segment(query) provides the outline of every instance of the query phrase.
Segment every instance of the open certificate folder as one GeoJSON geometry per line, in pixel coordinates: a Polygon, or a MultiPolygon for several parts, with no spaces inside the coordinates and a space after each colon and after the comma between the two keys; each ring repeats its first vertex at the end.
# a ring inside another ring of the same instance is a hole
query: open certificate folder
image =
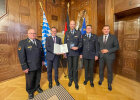
{"type": "Polygon", "coordinates": [[[68,53],[68,49],[67,44],[60,44],[62,45],[54,43],[54,54],[59,54],[68,53]]]}

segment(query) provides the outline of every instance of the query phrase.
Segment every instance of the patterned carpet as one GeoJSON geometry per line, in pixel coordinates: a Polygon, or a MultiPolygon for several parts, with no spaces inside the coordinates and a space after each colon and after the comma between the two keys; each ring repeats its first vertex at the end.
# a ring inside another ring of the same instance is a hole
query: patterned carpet
{"type": "Polygon", "coordinates": [[[55,86],[51,89],[48,89],[44,91],[44,92],[39,94],[34,97],[35,98],[31,100],[74,100],[74,99],[67,91],[62,85],[59,86],[55,86]]]}

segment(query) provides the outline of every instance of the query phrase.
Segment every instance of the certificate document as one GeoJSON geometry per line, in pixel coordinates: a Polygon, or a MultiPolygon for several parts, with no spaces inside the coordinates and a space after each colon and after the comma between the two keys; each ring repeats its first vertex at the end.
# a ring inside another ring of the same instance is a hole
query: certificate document
{"type": "Polygon", "coordinates": [[[67,44],[60,44],[62,45],[54,43],[54,54],[57,54],[68,53],[68,49],[67,44]]]}

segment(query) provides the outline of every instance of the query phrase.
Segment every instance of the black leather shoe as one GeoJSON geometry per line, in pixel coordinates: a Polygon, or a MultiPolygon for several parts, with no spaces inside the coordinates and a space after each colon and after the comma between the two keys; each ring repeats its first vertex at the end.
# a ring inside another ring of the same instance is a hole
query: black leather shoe
{"type": "Polygon", "coordinates": [[[86,85],[87,83],[87,81],[84,81],[83,84],[86,85]]]}
{"type": "Polygon", "coordinates": [[[34,98],[34,94],[29,94],[29,99],[33,99],[34,98]]]}
{"type": "Polygon", "coordinates": [[[52,86],[52,83],[49,82],[49,87],[51,90],[52,86]]]}
{"type": "Polygon", "coordinates": [[[91,87],[94,87],[94,83],[92,82],[90,82],[91,87]]]}
{"type": "Polygon", "coordinates": [[[101,85],[102,85],[102,81],[99,81],[98,84],[101,85]]]}
{"type": "Polygon", "coordinates": [[[112,91],[112,87],[111,84],[108,84],[108,90],[111,91],[112,91]]]}
{"type": "Polygon", "coordinates": [[[59,86],[60,85],[59,81],[56,81],[56,85],[59,86]]]}
{"type": "Polygon", "coordinates": [[[79,85],[77,84],[76,83],[75,87],[78,91],[79,88],[79,85]]]}
{"type": "Polygon", "coordinates": [[[71,87],[72,83],[73,82],[69,81],[68,86],[71,87]]]}
{"type": "Polygon", "coordinates": [[[38,88],[37,91],[38,93],[42,93],[44,91],[40,88],[38,88]]]}

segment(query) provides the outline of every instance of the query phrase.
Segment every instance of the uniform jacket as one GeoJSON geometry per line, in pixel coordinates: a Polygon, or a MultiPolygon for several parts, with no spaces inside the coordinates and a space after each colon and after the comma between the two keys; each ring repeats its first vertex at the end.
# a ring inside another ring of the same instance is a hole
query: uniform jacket
{"type": "Polygon", "coordinates": [[[80,52],[79,50],[82,46],[82,37],[81,39],[82,35],[81,37],[81,32],[76,30],[74,31],[74,35],[73,33],[72,35],[70,30],[68,31],[66,31],[64,41],[64,43],[66,43],[68,47],[68,51],[67,55],[70,56],[79,56],[80,52]],[[73,50],[70,48],[70,44],[74,44],[74,46],[80,48],[77,50],[73,50]]]}
{"type": "Polygon", "coordinates": [[[82,38],[82,52],[83,58],[88,59],[94,59],[96,55],[97,57],[99,53],[99,49],[98,38],[96,35],[91,33],[91,37],[89,37],[91,38],[87,37],[87,34],[83,35],[82,38]]]}
{"type": "Polygon", "coordinates": [[[22,70],[25,70],[29,68],[29,71],[33,71],[36,70],[41,69],[42,63],[43,60],[44,62],[44,53],[42,47],[41,41],[37,39],[36,40],[36,44],[38,45],[34,45],[30,39],[28,38],[24,40],[22,40],[20,41],[18,47],[18,56],[21,64],[22,70]]]}

